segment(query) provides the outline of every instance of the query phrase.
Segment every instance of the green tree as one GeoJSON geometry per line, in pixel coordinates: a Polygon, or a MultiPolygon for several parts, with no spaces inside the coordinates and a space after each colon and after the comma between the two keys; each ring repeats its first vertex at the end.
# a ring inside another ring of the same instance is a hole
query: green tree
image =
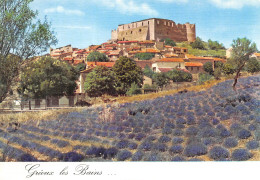
{"type": "Polygon", "coordinates": [[[115,79],[113,71],[103,66],[98,66],[94,68],[92,72],[89,73],[86,77],[85,83],[84,84],[84,88],[87,93],[90,97],[96,97],[101,96],[104,94],[113,95],[116,93],[115,90],[115,79]]]}
{"type": "Polygon", "coordinates": [[[82,71],[86,69],[86,64],[84,63],[80,63],[75,66],[77,67],[75,67],[78,72],[82,71]]]}
{"type": "Polygon", "coordinates": [[[148,60],[152,59],[155,55],[151,53],[137,53],[135,56],[135,58],[138,58],[140,60],[148,60]]]}
{"type": "Polygon", "coordinates": [[[227,75],[233,74],[235,71],[235,69],[231,63],[225,63],[222,68],[224,74],[227,75]]]}
{"type": "Polygon", "coordinates": [[[218,80],[220,79],[222,70],[221,67],[217,67],[216,69],[215,67],[214,76],[217,81],[218,80]]]}
{"type": "Polygon", "coordinates": [[[206,62],[203,66],[204,71],[210,74],[211,75],[215,74],[214,73],[213,68],[213,63],[211,62],[206,62]]]}
{"type": "Polygon", "coordinates": [[[29,99],[34,98],[38,99],[39,98],[46,98],[49,96],[61,96],[65,95],[68,96],[73,95],[77,87],[76,80],[78,80],[79,74],[77,70],[71,65],[65,62],[59,60],[55,60],[50,57],[43,57],[38,60],[33,61],[26,66],[23,70],[21,75],[21,79],[19,89],[18,89],[23,98],[29,99]]]}
{"type": "Polygon", "coordinates": [[[233,89],[236,90],[235,86],[236,86],[239,76],[240,72],[249,60],[250,55],[251,55],[258,50],[257,49],[256,44],[250,41],[249,39],[245,38],[239,38],[235,40],[233,40],[232,48],[234,49],[232,51],[231,58],[234,62],[236,71],[235,72],[236,74],[234,78],[233,89]]]}
{"type": "Polygon", "coordinates": [[[130,96],[138,94],[142,94],[141,88],[135,83],[132,83],[130,88],[126,93],[126,95],[130,96]]]}
{"type": "Polygon", "coordinates": [[[222,68],[224,64],[224,63],[220,61],[216,61],[214,65],[216,69],[217,68],[222,68]]]}
{"type": "Polygon", "coordinates": [[[1,0],[0,3],[0,56],[0,103],[6,98],[7,94],[10,90],[14,79],[18,76],[21,65],[23,63],[29,58],[38,55],[47,51],[51,45],[54,45],[58,42],[54,35],[54,32],[50,30],[51,26],[46,19],[42,22],[36,19],[37,17],[37,12],[30,9],[30,3],[34,0],[1,0]]]}
{"type": "Polygon", "coordinates": [[[197,37],[195,41],[196,42],[194,42],[191,44],[192,48],[196,49],[200,49],[205,50],[206,49],[204,43],[200,37],[197,37]]]}
{"type": "Polygon", "coordinates": [[[146,65],[143,71],[143,74],[148,77],[151,78],[152,78],[155,73],[148,65],[146,65]]]}
{"type": "Polygon", "coordinates": [[[174,70],[169,71],[167,74],[168,78],[174,82],[178,83],[177,84],[177,88],[178,90],[178,86],[179,82],[191,82],[192,80],[192,75],[189,73],[179,70],[174,69],[174,70]]]}
{"type": "Polygon", "coordinates": [[[198,82],[199,84],[203,84],[203,83],[212,79],[213,79],[213,76],[209,75],[211,74],[205,73],[199,73],[199,78],[198,82]]]}
{"type": "Polygon", "coordinates": [[[217,41],[212,41],[210,38],[208,41],[208,45],[209,49],[214,50],[226,49],[225,48],[224,46],[221,42],[221,44],[217,41]]]}
{"type": "Polygon", "coordinates": [[[172,47],[176,46],[176,44],[172,39],[168,38],[164,39],[164,41],[165,45],[174,46],[172,47]]]}
{"type": "Polygon", "coordinates": [[[250,58],[246,65],[246,68],[247,72],[252,73],[259,72],[260,70],[260,62],[255,58],[250,58]]]}
{"type": "Polygon", "coordinates": [[[153,76],[153,81],[155,82],[157,86],[161,88],[162,91],[164,87],[168,84],[169,84],[169,79],[166,73],[155,73],[153,76]]]}
{"type": "Polygon", "coordinates": [[[108,62],[109,60],[107,56],[103,53],[102,53],[95,51],[93,52],[91,52],[87,57],[87,61],[92,62],[108,62]]]}
{"type": "Polygon", "coordinates": [[[116,62],[114,66],[113,67],[113,72],[115,73],[116,83],[116,88],[118,93],[121,94],[125,94],[130,87],[132,83],[136,83],[139,87],[141,87],[143,83],[143,72],[141,68],[142,67],[137,66],[134,60],[131,59],[126,57],[122,56],[116,62]]]}

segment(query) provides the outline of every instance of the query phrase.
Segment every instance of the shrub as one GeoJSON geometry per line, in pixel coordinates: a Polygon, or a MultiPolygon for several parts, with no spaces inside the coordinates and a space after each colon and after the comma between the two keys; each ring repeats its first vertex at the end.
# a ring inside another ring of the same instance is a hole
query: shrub
{"type": "Polygon", "coordinates": [[[182,152],[184,148],[180,145],[176,145],[172,146],[169,150],[169,152],[174,154],[181,153],[182,152]]]}
{"type": "Polygon", "coordinates": [[[166,143],[170,141],[172,139],[168,136],[161,136],[158,140],[158,142],[162,143],[166,143]]]}
{"type": "Polygon", "coordinates": [[[171,134],[172,133],[172,129],[168,127],[166,127],[162,129],[162,133],[165,134],[171,134]]]}
{"type": "Polygon", "coordinates": [[[174,137],[172,141],[173,144],[180,144],[184,142],[184,139],[179,137],[174,137]]]}
{"type": "Polygon", "coordinates": [[[196,136],[199,130],[197,130],[199,129],[193,126],[192,126],[186,129],[186,135],[189,136],[196,136]]]}
{"type": "Polygon", "coordinates": [[[134,150],[132,149],[137,149],[138,146],[139,145],[133,142],[129,144],[128,147],[128,148],[134,150]]]}
{"type": "Polygon", "coordinates": [[[206,62],[203,66],[204,71],[210,74],[210,75],[214,75],[213,66],[212,62],[206,62]]]}
{"type": "Polygon", "coordinates": [[[142,94],[142,90],[141,89],[136,83],[132,83],[130,88],[126,93],[127,96],[130,96],[138,94],[142,94]]]}
{"type": "Polygon", "coordinates": [[[120,161],[124,161],[132,157],[132,153],[131,152],[127,150],[122,150],[124,151],[119,152],[117,156],[117,160],[120,161]]]}
{"type": "Polygon", "coordinates": [[[38,161],[36,158],[29,154],[22,154],[18,159],[18,161],[23,162],[34,162],[38,161]]]}
{"type": "Polygon", "coordinates": [[[67,152],[69,153],[65,153],[63,156],[63,160],[67,162],[79,162],[83,160],[84,158],[84,156],[75,152],[67,152]]]}
{"type": "Polygon", "coordinates": [[[209,153],[210,153],[210,158],[214,159],[215,160],[219,160],[224,158],[228,158],[229,156],[229,151],[226,149],[220,146],[216,146],[212,148],[209,153]]]}
{"type": "Polygon", "coordinates": [[[176,124],[186,124],[186,122],[183,118],[179,118],[176,120],[176,124]]]}
{"type": "Polygon", "coordinates": [[[112,147],[113,148],[109,148],[105,151],[104,156],[105,159],[109,158],[113,158],[117,155],[118,151],[116,148],[112,147]]]}
{"type": "Polygon", "coordinates": [[[132,161],[140,161],[144,155],[145,154],[141,151],[138,151],[134,153],[132,157],[132,161]]]}
{"type": "Polygon", "coordinates": [[[181,136],[185,133],[180,129],[176,129],[173,131],[173,135],[177,136],[181,136]]]}
{"type": "Polygon", "coordinates": [[[136,136],[134,135],[136,134],[132,133],[128,135],[128,139],[132,139],[136,136]]]}
{"type": "Polygon", "coordinates": [[[221,129],[220,132],[220,136],[224,138],[227,137],[231,136],[232,135],[230,131],[229,131],[225,128],[223,129],[221,129]]]}
{"type": "Polygon", "coordinates": [[[166,145],[162,143],[155,144],[155,148],[154,146],[155,150],[157,150],[161,152],[165,152],[168,148],[166,145]]]}
{"type": "Polygon", "coordinates": [[[214,78],[214,77],[206,73],[199,73],[199,78],[198,82],[199,84],[203,84],[205,82],[210,80],[214,78]]]}
{"type": "Polygon", "coordinates": [[[141,133],[138,133],[135,137],[136,140],[139,141],[141,141],[144,137],[145,139],[145,134],[141,133]]]}
{"type": "Polygon", "coordinates": [[[158,154],[153,153],[151,154],[143,160],[147,161],[158,161],[161,159],[156,155],[158,154]]]}
{"type": "Polygon", "coordinates": [[[208,150],[207,152],[207,147],[204,145],[200,143],[195,143],[197,144],[191,144],[186,147],[184,151],[184,154],[188,157],[190,157],[199,156],[207,154],[208,150]]]}
{"type": "Polygon", "coordinates": [[[146,141],[155,141],[156,139],[156,137],[154,136],[150,136],[146,138],[146,141]]]}
{"type": "Polygon", "coordinates": [[[216,130],[212,128],[206,128],[204,129],[200,132],[200,135],[203,137],[215,137],[217,134],[216,130]]]}
{"type": "Polygon", "coordinates": [[[116,145],[116,147],[120,149],[124,149],[128,147],[129,143],[129,141],[125,140],[120,140],[116,145]]]}
{"type": "Polygon", "coordinates": [[[251,131],[255,131],[257,129],[256,125],[252,124],[251,123],[248,127],[248,130],[251,131]]]}
{"type": "Polygon", "coordinates": [[[254,140],[250,141],[249,141],[246,146],[247,148],[247,149],[251,150],[254,149],[258,149],[259,147],[259,142],[254,140]]]}
{"type": "Polygon", "coordinates": [[[203,140],[203,144],[207,145],[206,146],[214,144],[215,142],[213,138],[206,138],[203,140]]]}
{"type": "Polygon", "coordinates": [[[149,60],[153,58],[154,56],[154,54],[150,53],[137,53],[135,56],[135,58],[138,58],[140,60],[149,60]]]}
{"type": "Polygon", "coordinates": [[[216,125],[220,123],[220,121],[216,119],[213,119],[212,122],[213,125],[216,125]]]}
{"type": "Polygon", "coordinates": [[[237,146],[238,144],[238,140],[236,138],[230,137],[231,138],[227,138],[224,142],[224,146],[227,148],[232,148],[237,146]]]}
{"type": "Polygon", "coordinates": [[[252,155],[248,150],[244,149],[238,149],[234,150],[231,157],[232,157],[232,160],[237,161],[244,161],[249,160],[252,156],[252,155]]]}
{"type": "Polygon", "coordinates": [[[139,145],[139,148],[144,150],[147,151],[151,151],[151,150],[153,147],[153,143],[147,141],[143,142],[143,143],[139,145]]]}
{"type": "Polygon", "coordinates": [[[251,137],[251,132],[245,129],[243,129],[239,131],[237,136],[241,139],[249,139],[247,138],[251,137]]]}
{"type": "Polygon", "coordinates": [[[172,160],[173,161],[185,161],[187,160],[183,157],[178,155],[178,156],[173,157],[172,160]]]}

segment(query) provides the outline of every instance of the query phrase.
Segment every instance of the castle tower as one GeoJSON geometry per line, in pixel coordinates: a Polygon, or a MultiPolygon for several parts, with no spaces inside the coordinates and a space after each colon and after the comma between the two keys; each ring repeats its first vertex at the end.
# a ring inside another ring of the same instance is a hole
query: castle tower
{"type": "Polygon", "coordinates": [[[195,24],[186,23],[185,26],[186,24],[187,36],[187,41],[190,42],[194,42],[196,39],[196,31],[195,24]]]}

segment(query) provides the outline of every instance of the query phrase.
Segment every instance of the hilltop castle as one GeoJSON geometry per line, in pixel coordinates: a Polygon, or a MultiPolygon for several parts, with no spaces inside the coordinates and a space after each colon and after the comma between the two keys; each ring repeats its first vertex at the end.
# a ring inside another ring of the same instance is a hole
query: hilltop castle
{"type": "Polygon", "coordinates": [[[196,38],[196,33],[195,24],[188,24],[190,23],[182,24],[177,24],[173,21],[171,20],[155,18],[150,18],[152,19],[148,19],[130,23],[131,24],[123,24],[118,26],[117,30],[112,30],[111,36],[111,40],[114,41],[118,40],[119,41],[136,41],[134,40],[142,41],[151,40],[155,41],[159,41],[162,39],[169,38],[177,42],[187,41],[190,42],[194,42],[196,38]]]}

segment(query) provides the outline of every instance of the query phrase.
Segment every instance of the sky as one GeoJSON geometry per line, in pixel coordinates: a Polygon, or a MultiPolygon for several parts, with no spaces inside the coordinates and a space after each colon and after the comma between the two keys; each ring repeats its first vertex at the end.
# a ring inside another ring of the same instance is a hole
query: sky
{"type": "Polygon", "coordinates": [[[182,24],[188,22],[196,25],[196,35],[200,37],[205,41],[209,39],[223,43],[226,48],[230,47],[234,39],[246,37],[256,43],[260,51],[260,0],[35,0],[30,6],[39,12],[38,18],[43,20],[46,17],[51,24],[58,40],[58,44],[52,48],[65,46],[70,44],[74,47],[81,48],[85,48],[93,44],[101,44],[111,38],[111,30],[116,29],[119,24],[125,24],[149,18],[158,18],[169,19],[182,24]]]}

